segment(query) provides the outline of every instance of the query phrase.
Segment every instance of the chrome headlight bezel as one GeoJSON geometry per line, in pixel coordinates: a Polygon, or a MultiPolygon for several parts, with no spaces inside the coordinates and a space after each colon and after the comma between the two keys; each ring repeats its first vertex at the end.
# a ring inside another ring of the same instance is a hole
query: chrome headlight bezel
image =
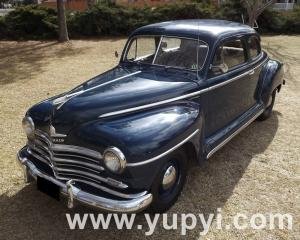
{"type": "Polygon", "coordinates": [[[35,130],[35,126],[33,121],[31,117],[27,116],[23,118],[22,122],[22,126],[26,135],[28,139],[32,139],[34,138],[35,130]]]}
{"type": "Polygon", "coordinates": [[[110,171],[114,173],[122,173],[126,167],[126,160],[125,156],[120,149],[119,149],[115,147],[110,147],[106,149],[105,148],[103,155],[103,159],[105,167],[110,171]],[[114,157],[116,159],[111,159],[114,157]],[[113,161],[115,162],[112,162],[113,161]]]}

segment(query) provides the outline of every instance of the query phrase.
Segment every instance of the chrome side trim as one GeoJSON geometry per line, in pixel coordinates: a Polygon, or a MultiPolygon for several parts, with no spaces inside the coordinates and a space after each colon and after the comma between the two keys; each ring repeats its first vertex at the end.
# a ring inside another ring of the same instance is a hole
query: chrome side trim
{"type": "Polygon", "coordinates": [[[114,212],[119,212],[128,213],[141,211],[151,204],[153,198],[152,194],[145,191],[140,193],[134,194],[127,194],[123,195],[121,192],[121,196],[125,196],[125,198],[121,200],[117,200],[103,197],[86,192],[78,188],[73,185],[74,180],[70,179],[67,183],[60,181],[51,176],[45,174],[40,171],[31,161],[26,158],[20,156],[20,153],[17,154],[17,160],[22,166],[26,175],[37,179],[37,176],[46,179],[51,182],[55,184],[61,188],[61,194],[67,196],[69,200],[68,206],[73,207],[74,199],[81,203],[107,211],[114,212]]]}
{"type": "Polygon", "coordinates": [[[127,166],[130,167],[134,167],[150,163],[151,162],[155,161],[165,156],[175,150],[181,146],[197,134],[197,133],[201,130],[197,129],[190,135],[182,141],[173,147],[161,154],[157,156],[147,160],[135,163],[128,163],[127,166]]]}
{"type": "Polygon", "coordinates": [[[218,145],[207,154],[207,159],[211,157],[214,153],[220,149],[234,137],[239,133],[245,128],[253,122],[264,110],[265,109],[262,109],[257,113],[249,120],[243,125],[233,133],[227,138],[224,140],[218,145]]]}
{"type": "Polygon", "coordinates": [[[157,102],[143,105],[136,107],[120,110],[102,114],[103,115],[98,116],[98,118],[102,118],[107,117],[128,113],[136,111],[153,107],[165,104],[179,100],[181,100],[197,96],[206,92],[210,91],[228,84],[243,77],[248,75],[254,71],[256,69],[265,63],[268,59],[267,57],[265,60],[258,65],[252,69],[245,72],[226,81],[207,88],[191,93],[177,97],[157,102]]]}
{"type": "Polygon", "coordinates": [[[75,93],[68,95],[65,96],[65,100],[60,103],[61,104],[57,106],[57,109],[59,109],[67,102],[73,98],[82,94],[83,93],[90,91],[103,86],[119,80],[135,75],[141,72],[142,71],[137,71],[132,73],[131,73],[127,75],[122,76],[109,81],[98,85],[87,89],[86,90],[82,90],[76,93],[75,93]]]}

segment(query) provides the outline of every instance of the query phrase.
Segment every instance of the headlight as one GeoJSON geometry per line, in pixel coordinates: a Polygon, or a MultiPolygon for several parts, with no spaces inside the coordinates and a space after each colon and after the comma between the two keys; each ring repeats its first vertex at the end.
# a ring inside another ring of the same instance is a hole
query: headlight
{"type": "Polygon", "coordinates": [[[24,117],[22,121],[22,125],[24,130],[26,134],[29,139],[33,139],[34,137],[35,128],[34,123],[31,117],[24,117]]]}
{"type": "Polygon", "coordinates": [[[126,165],[126,160],[124,155],[118,148],[114,147],[109,147],[111,148],[107,148],[104,152],[103,157],[105,165],[109,170],[115,173],[120,173],[125,169],[126,165]]]}

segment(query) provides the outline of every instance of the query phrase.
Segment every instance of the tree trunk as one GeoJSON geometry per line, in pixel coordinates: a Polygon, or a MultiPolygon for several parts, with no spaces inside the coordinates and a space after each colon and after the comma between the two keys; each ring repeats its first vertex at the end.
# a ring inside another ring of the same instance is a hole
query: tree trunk
{"type": "Polygon", "coordinates": [[[248,15],[249,16],[248,19],[249,17],[248,21],[248,25],[253,28],[255,24],[256,19],[254,13],[253,12],[249,12],[248,15]]]}
{"type": "Polygon", "coordinates": [[[58,15],[59,33],[59,41],[62,42],[69,41],[68,33],[67,28],[65,12],[65,9],[64,0],[57,0],[57,7],[58,15]]]}
{"type": "Polygon", "coordinates": [[[252,27],[254,27],[255,23],[257,19],[264,10],[269,6],[275,2],[277,1],[275,0],[243,0],[243,3],[246,8],[248,16],[248,25],[252,27]]]}

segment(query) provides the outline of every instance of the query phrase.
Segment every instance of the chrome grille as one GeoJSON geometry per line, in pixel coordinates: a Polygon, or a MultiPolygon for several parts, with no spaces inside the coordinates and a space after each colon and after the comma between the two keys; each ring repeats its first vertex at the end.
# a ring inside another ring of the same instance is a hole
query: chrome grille
{"type": "Polygon", "coordinates": [[[120,188],[127,188],[127,185],[115,180],[108,178],[101,177],[100,174],[104,169],[99,163],[100,159],[102,159],[102,155],[98,152],[93,150],[77,146],[60,144],[56,144],[52,143],[50,136],[46,133],[36,129],[34,140],[29,140],[27,152],[37,159],[47,164],[51,167],[56,178],[63,180],[68,180],[72,179],[79,182],[88,183],[93,186],[101,189],[105,188],[100,184],[104,183],[120,188]]]}

